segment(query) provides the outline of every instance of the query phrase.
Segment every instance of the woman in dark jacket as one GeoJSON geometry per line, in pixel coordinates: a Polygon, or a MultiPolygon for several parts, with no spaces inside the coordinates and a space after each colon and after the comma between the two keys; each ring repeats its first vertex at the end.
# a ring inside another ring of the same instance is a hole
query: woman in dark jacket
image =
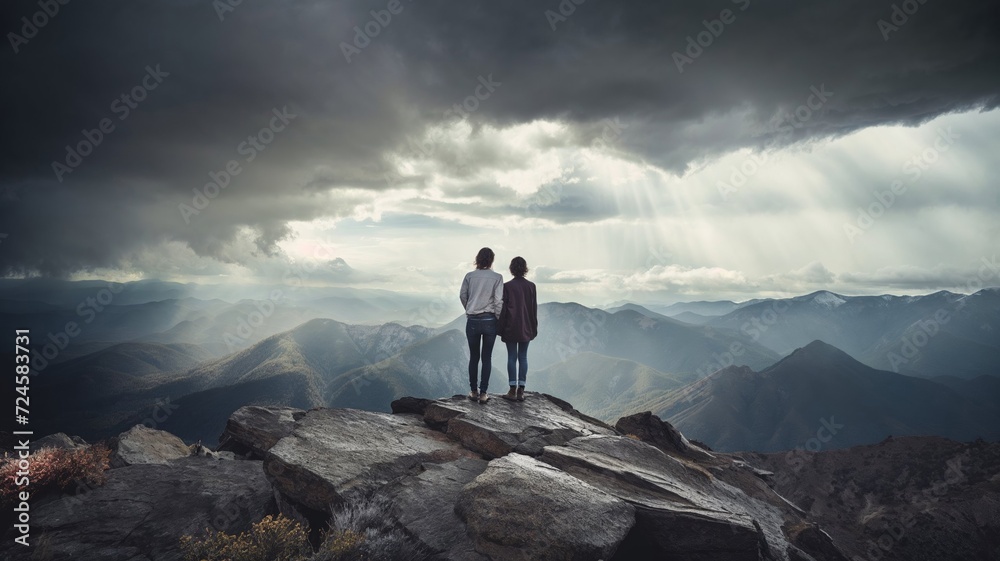
{"type": "Polygon", "coordinates": [[[498,333],[507,347],[508,355],[507,367],[510,387],[509,392],[501,397],[510,400],[523,401],[527,370],[527,350],[529,342],[537,336],[537,301],[535,284],[523,278],[528,270],[525,260],[519,256],[511,260],[510,271],[514,278],[503,285],[503,304],[498,326],[498,333]]]}

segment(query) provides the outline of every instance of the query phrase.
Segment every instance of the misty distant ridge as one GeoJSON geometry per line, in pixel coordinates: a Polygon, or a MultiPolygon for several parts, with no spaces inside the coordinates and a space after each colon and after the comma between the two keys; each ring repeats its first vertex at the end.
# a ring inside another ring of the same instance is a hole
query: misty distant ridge
{"type": "MultiPolygon", "coordinates": [[[[626,303],[605,310],[574,303],[546,303],[539,306],[539,335],[529,349],[529,387],[563,398],[588,414],[607,420],[648,410],[676,424],[684,433],[721,450],[773,451],[806,446],[826,424],[845,427],[822,444],[825,449],[877,442],[889,435],[938,435],[963,440],[1000,437],[1000,289],[984,289],[968,296],[942,291],[921,296],[843,296],[826,290],[784,299],[759,299],[742,302],[694,302],[663,307],[626,303]]],[[[402,395],[435,398],[465,392],[468,351],[464,336],[464,315],[428,300],[356,289],[339,293],[303,292],[286,301],[201,299],[181,290],[185,285],[148,281],[117,286],[109,302],[94,307],[88,300],[107,288],[107,283],[0,281],[14,287],[13,299],[0,300],[0,323],[11,329],[31,329],[41,368],[35,389],[45,431],[70,431],[95,440],[148,420],[191,441],[214,442],[231,412],[243,405],[330,406],[378,410],[402,395]],[[400,313],[394,321],[378,321],[378,316],[400,313]],[[76,322],[78,329],[68,335],[66,322],[76,322]]],[[[498,343],[490,392],[506,390],[505,351],[498,343]]]]}
{"type": "MultiPolygon", "coordinates": [[[[835,307],[855,298],[880,298],[889,302],[898,300],[909,303],[923,298],[943,295],[958,298],[970,295],[942,290],[922,295],[895,295],[891,294],[847,296],[828,290],[818,290],[807,294],[784,298],[760,298],[737,302],[728,300],[679,302],[671,304],[641,303],[618,301],[602,308],[611,311],[617,311],[621,309],[642,309],[672,317],[688,312],[703,316],[715,317],[724,315],[740,308],[760,303],[786,300],[801,301],[812,301],[818,304],[835,307]]],[[[974,293],[995,291],[1000,291],[1000,287],[985,287],[974,293]]]]}
{"type": "Polygon", "coordinates": [[[784,355],[815,340],[822,340],[842,349],[869,366],[921,377],[948,375],[969,379],[1000,372],[1000,327],[996,319],[1000,309],[1000,288],[985,288],[969,295],[943,291],[917,296],[846,296],[823,290],[786,299],[757,299],[740,303],[726,302],[700,302],[663,307],[628,304],[609,309],[613,311],[631,309],[655,318],[665,316],[697,325],[738,331],[769,349],[784,355]]]}
{"type": "MultiPolygon", "coordinates": [[[[995,402],[971,401],[961,393],[936,382],[869,368],[838,348],[821,341],[814,341],[758,373],[746,366],[729,366],[683,391],[671,393],[653,410],[690,436],[710,442],[715,449],[732,451],[746,449],[774,451],[808,447],[841,448],[876,442],[890,435],[938,435],[961,441],[979,439],[1000,440],[1000,409],[995,402]]],[[[995,386],[999,378],[984,376],[974,383],[995,386]]]]}

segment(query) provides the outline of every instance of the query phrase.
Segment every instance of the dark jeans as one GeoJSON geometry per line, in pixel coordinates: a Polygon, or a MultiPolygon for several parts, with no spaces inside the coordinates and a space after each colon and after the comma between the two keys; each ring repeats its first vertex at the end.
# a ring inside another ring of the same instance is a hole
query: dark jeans
{"type": "Polygon", "coordinates": [[[510,386],[525,386],[526,382],[526,376],[528,365],[526,356],[529,342],[506,342],[508,356],[507,369],[510,386]]]}
{"type": "Polygon", "coordinates": [[[469,369],[469,380],[471,392],[477,391],[477,367],[481,358],[482,366],[481,380],[478,386],[478,391],[482,393],[487,392],[492,366],[492,354],[497,332],[497,317],[493,314],[480,314],[475,316],[468,316],[466,330],[470,353],[469,369]]]}

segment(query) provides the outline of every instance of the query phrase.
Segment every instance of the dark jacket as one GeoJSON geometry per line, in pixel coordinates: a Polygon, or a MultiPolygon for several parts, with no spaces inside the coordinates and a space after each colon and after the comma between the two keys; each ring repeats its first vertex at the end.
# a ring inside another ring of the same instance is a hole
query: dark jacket
{"type": "Polygon", "coordinates": [[[524,342],[532,340],[537,336],[537,301],[535,284],[521,277],[516,277],[503,285],[503,304],[498,326],[498,334],[503,342],[524,342]]]}

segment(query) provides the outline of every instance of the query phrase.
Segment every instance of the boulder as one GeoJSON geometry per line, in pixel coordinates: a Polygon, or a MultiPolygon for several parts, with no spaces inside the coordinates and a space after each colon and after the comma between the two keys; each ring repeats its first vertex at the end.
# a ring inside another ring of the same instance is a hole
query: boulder
{"type": "Polygon", "coordinates": [[[688,460],[674,457],[653,446],[628,437],[595,435],[576,439],[563,446],[547,446],[539,459],[636,507],[636,530],[655,552],[654,558],[666,558],[687,561],[756,561],[767,557],[769,539],[783,547],[787,545],[781,527],[784,522],[781,512],[745,495],[741,491],[714,478],[703,468],[688,460]],[[767,532],[758,526],[758,522],[767,526],[767,532]]]}
{"type": "Polygon", "coordinates": [[[31,442],[29,447],[33,453],[45,448],[66,449],[74,449],[87,446],[86,441],[79,437],[71,437],[64,433],[58,432],[41,438],[35,441],[31,442]]]}
{"type": "Polygon", "coordinates": [[[486,470],[462,490],[456,508],[457,515],[466,522],[469,535],[478,551],[494,559],[516,560],[609,560],[635,523],[635,510],[633,506],[553,467],[528,456],[514,453],[490,462],[486,470]]]}
{"type": "Polygon", "coordinates": [[[477,457],[440,432],[428,428],[418,417],[371,412],[349,409],[315,409],[307,412],[296,422],[293,431],[268,450],[264,463],[266,473],[278,491],[294,502],[319,511],[329,511],[332,505],[339,504],[351,495],[371,492],[400,477],[419,472],[421,464],[449,462],[462,457],[477,457]]]}
{"type": "Polygon", "coordinates": [[[407,397],[403,397],[390,402],[391,412],[395,414],[405,414],[407,413],[420,415],[424,415],[427,406],[434,402],[434,400],[423,398],[407,397]]]}
{"type": "Polygon", "coordinates": [[[454,561],[485,561],[487,558],[476,552],[473,543],[467,534],[465,525],[455,513],[455,507],[463,487],[482,473],[487,467],[487,462],[479,459],[464,458],[444,464],[423,464],[424,471],[417,475],[405,477],[387,486],[383,491],[392,503],[391,513],[408,534],[436,555],[435,559],[454,561]]]}
{"type": "Polygon", "coordinates": [[[305,415],[305,411],[288,407],[244,406],[233,413],[229,418],[224,431],[219,440],[218,451],[229,451],[241,456],[262,460],[267,451],[282,438],[290,434],[295,425],[296,420],[305,415]]]}
{"type": "Polygon", "coordinates": [[[120,468],[128,465],[145,464],[164,464],[173,459],[190,456],[190,449],[179,437],[167,432],[149,428],[144,425],[135,425],[134,427],[112,439],[109,444],[112,453],[110,464],[112,468],[120,468]]]}
{"type": "Polygon", "coordinates": [[[803,559],[811,558],[815,561],[849,561],[848,557],[843,552],[833,541],[831,537],[815,523],[803,523],[785,529],[791,543],[796,547],[790,550],[790,557],[796,554],[803,559]],[[808,558],[802,555],[802,549],[810,553],[808,558]]]}
{"type": "Polygon", "coordinates": [[[613,435],[617,432],[611,427],[600,421],[581,414],[564,402],[545,394],[528,393],[528,398],[523,403],[494,398],[484,406],[460,396],[433,402],[425,408],[424,419],[430,426],[442,428],[468,449],[482,454],[489,458],[498,458],[514,452],[532,456],[540,455],[545,446],[565,443],[580,436],[594,434],[613,435]]]}
{"type": "Polygon", "coordinates": [[[667,422],[647,411],[620,418],[614,427],[623,434],[632,435],[666,452],[699,459],[710,459],[714,457],[706,451],[688,441],[677,429],[667,422]]]}
{"type": "MultiPolygon", "coordinates": [[[[273,500],[260,462],[223,462],[190,457],[163,464],[132,465],[109,471],[105,485],[74,494],[48,498],[31,505],[31,558],[52,561],[100,560],[105,561],[178,561],[182,559],[178,544],[181,536],[201,533],[206,527],[235,534],[245,530],[254,522],[273,511],[273,500]]],[[[0,545],[0,559],[25,559],[25,548],[10,539],[0,545]]]]}

